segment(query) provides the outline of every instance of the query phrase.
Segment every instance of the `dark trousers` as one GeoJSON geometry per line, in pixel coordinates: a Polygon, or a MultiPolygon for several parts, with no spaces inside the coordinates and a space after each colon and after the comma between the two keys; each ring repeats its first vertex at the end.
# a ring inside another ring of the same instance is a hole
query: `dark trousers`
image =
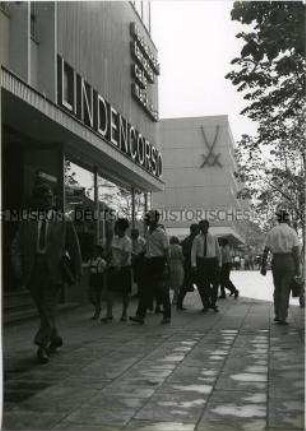
{"type": "Polygon", "coordinates": [[[169,287],[164,275],[165,271],[165,259],[157,257],[153,258],[144,259],[142,277],[142,289],[141,287],[139,302],[136,315],[141,318],[145,318],[147,309],[150,308],[154,297],[163,305],[163,312],[164,318],[171,318],[171,307],[169,291],[169,287]]]}
{"type": "Polygon", "coordinates": [[[293,257],[287,253],[283,255],[273,255],[272,265],[272,269],[274,285],[274,305],[275,317],[281,320],[286,320],[288,313],[289,304],[290,288],[290,284],[292,280],[294,273],[294,264],[293,257]]]}
{"type": "Polygon", "coordinates": [[[199,292],[204,309],[208,308],[211,306],[215,306],[217,301],[218,295],[218,287],[219,271],[218,262],[217,258],[197,258],[197,284],[199,292]]]}
{"type": "Polygon", "coordinates": [[[51,342],[59,343],[62,340],[58,333],[55,319],[57,302],[62,285],[53,283],[45,258],[42,256],[38,256],[35,264],[27,287],[29,290],[36,305],[40,320],[40,325],[34,339],[34,343],[42,347],[47,348],[51,342]]]}
{"type": "Polygon", "coordinates": [[[231,293],[235,293],[237,290],[236,288],[230,279],[231,263],[226,263],[222,265],[222,266],[220,274],[220,281],[221,295],[224,296],[225,296],[225,288],[227,288],[231,293]]]}

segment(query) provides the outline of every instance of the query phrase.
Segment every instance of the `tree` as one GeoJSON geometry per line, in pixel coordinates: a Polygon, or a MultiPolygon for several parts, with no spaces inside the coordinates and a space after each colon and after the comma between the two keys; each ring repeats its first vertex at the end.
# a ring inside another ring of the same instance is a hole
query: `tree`
{"type": "Polygon", "coordinates": [[[256,137],[243,136],[237,147],[238,163],[237,175],[244,183],[244,193],[252,198],[252,205],[261,216],[261,222],[268,228],[276,206],[282,203],[292,211],[295,227],[303,232],[303,242],[305,251],[305,182],[306,150],[304,116],[306,75],[305,70],[305,16],[306,4],[297,1],[277,2],[259,1],[257,2],[235,2],[231,15],[232,19],[240,22],[245,29],[235,36],[243,41],[243,46],[239,57],[233,59],[231,63],[235,68],[226,76],[243,96],[246,106],[240,114],[247,116],[259,124],[256,137]]]}

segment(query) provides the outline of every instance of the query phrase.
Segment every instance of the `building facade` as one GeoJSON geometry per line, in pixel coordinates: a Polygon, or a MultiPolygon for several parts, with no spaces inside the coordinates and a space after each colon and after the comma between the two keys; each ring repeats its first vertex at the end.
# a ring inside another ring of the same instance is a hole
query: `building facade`
{"type": "Polygon", "coordinates": [[[156,48],[150,36],[150,2],[94,2],[0,2],[1,123],[2,173],[3,262],[5,290],[15,287],[10,278],[9,248],[17,225],[10,218],[10,211],[17,211],[27,207],[34,184],[38,181],[46,182],[52,187],[56,197],[56,205],[67,213],[76,213],[80,215],[77,225],[82,251],[85,257],[93,243],[106,243],[108,236],[108,218],[103,216],[103,212],[128,216],[135,225],[139,213],[148,205],[148,194],[163,189],[162,170],[163,164],[157,136],[158,112],[158,83],[159,67],[156,48]]]}
{"type": "Polygon", "coordinates": [[[238,185],[234,175],[235,165],[233,139],[227,116],[210,116],[204,117],[163,119],[159,124],[159,134],[161,147],[163,154],[163,178],[166,185],[164,191],[153,193],[153,205],[161,210],[163,217],[163,223],[167,229],[169,234],[182,238],[189,234],[189,225],[203,219],[208,219],[212,230],[216,235],[228,237],[233,245],[243,244],[243,239],[240,233],[239,224],[244,216],[244,209],[241,201],[237,200],[238,185]]]}

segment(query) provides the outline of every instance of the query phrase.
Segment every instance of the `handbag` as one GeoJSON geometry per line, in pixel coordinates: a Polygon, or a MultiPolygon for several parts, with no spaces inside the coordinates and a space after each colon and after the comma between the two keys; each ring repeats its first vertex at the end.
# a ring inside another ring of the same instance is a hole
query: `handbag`
{"type": "Polygon", "coordinates": [[[292,293],[292,297],[299,297],[302,295],[303,291],[303,281],[294,277],[291,282],[290,287],[290,289],[292,293]]]}

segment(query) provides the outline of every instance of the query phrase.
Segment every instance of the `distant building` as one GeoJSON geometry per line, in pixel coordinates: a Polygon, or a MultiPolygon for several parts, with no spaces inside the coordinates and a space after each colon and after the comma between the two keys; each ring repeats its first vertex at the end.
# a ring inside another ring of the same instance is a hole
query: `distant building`
{"type": "Polygon", "coordinates": [[[238,185],[234,175],[235,165],[233,139],[227,116],[211,116],[206,117],[162,119],[159,124],[159,133],[160,143],[163,154],[163,179],[166,184],[164,191],[154,193],[152,198],[154,207],[160,208],[162,215],[162,221],[170,235],[175,235],[181,238],[188,234],[190,224],[195,223],[202,219],[209,219],[212,231],[219,237],[223,236],[228,237],[234,247],[245,242],[239,231],[239,224],[245,215],[243,202],[237,200],[238,185]]]}

